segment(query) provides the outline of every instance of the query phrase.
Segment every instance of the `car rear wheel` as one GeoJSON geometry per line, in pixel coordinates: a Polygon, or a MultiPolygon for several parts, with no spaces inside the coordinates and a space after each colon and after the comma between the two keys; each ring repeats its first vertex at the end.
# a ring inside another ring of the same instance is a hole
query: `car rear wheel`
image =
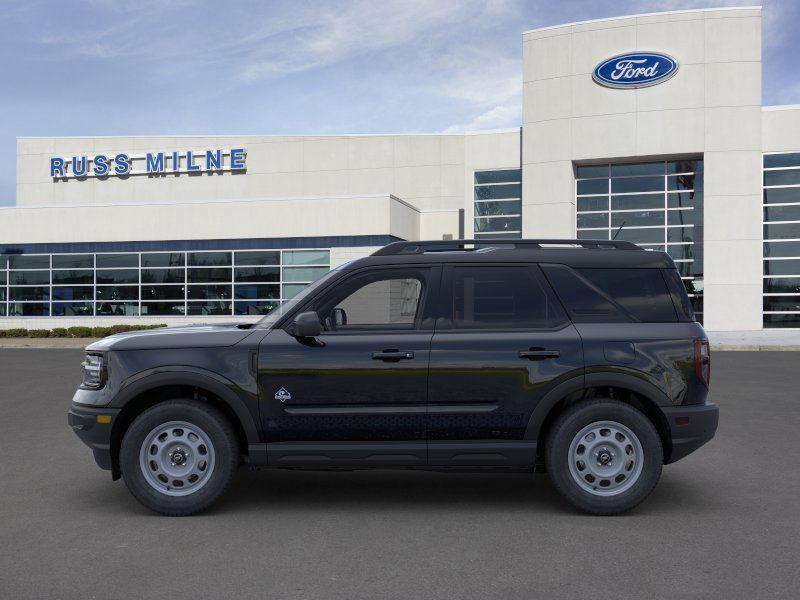
{"type": "Polygon", "coordinates": [[[220,497],[231,482],[239,461],[238,445],[235,433],[225,416],[214,407],[192,400],[177,399],[161,403],[145,411],[133,421],[124,436],[120,452],[120,465],[123,478],[129,490],[142,504],[159,513],[175,516],[193,514],[204,510],[220,497]]]}
{"type": "Polygon", "coordinates": [[[557,490],[573,505],[588,513],[602,515],[618,514],[629,510],[641,503],[653,490],[660,477],[663,461],[663,452],[660,438],[654,426],[644,414],[630,405],[614,400],[591,400],[578,403],[565,410],[554,422],[547,440],[545,460],[550,477],[557,490]]]}

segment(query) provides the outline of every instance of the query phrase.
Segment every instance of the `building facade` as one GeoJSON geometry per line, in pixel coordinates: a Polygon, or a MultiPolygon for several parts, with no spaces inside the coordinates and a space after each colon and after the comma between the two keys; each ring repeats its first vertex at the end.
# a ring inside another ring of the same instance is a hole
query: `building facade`
{"type": "Polygon", "coordinates": [[[667,251],[675,259],[697,311],[709,331],[747,331],[769,328],[800,328],[800,106],[763,107],[761,101],[761,8],[686,11],[624,17],[545,28],[523,33],[523,121],[520,128],[463,134],[402,135],[19,138],[17,144],[17,205],[0,210],[0,327],[48,327],[125,322],[193,323],[220,320],[253,320],[329,269],[394,240],[465,238],[610,238],[631,240],[647,249],[667,251]]]}

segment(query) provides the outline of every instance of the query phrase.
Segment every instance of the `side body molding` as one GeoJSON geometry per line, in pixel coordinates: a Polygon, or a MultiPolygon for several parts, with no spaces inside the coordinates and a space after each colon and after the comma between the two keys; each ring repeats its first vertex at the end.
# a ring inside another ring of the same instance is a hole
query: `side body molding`
{"type": "Polygon", "coordinates": [[[129,379],[122,387],[109,406],[122,408],[131,399],[149,390],[164,386],[177,385],[203,388],[215,394],[235,413],[245,434],[247,443],[252,444],[261,442],[257,423],[259,422],[257,397],[240,389],[232,382],[216,373],[195,367],[185,366],[176,366],[172,367],[160,367],[138,373],[129,379]],[[250,407],[240,393],[251,397],[250,407]]]}

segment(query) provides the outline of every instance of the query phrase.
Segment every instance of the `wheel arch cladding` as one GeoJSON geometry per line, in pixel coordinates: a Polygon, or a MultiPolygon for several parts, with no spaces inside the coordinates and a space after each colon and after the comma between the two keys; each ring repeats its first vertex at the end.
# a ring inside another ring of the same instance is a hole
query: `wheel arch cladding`
{"type": "Polygon", "coordinates": [[[219,409],[233,426],[242,454],[247,454],[248,445],[259,442],[259,435],[255,419],[246,406],[243,400],[233,391],[215,378],[192,372],[176,372],[148,375],[123,388],[113,403],[120,406],[121,410],[114,423],[111,434],[110,449],[112,464],[112,479],[120,478],[119,453],[123,437],[128,428],[135,418],[149,408],[167,400],[178,399],[186,399],[206,403],[219,409]]]}
{"type": "Polygon", "coordinates": [[[525,439],[537,440],[537,453],[543,455],[546,446],[545,441],[551,426],[560,413],[573,403],[586,398],[606,398],[619,400],[640,410],[651,422],[658,433],[661,440],[664,454],[664,463],[668,462],[672,451],[672,443],[670,429],[665,416],[659,406],[668,403],[667,397],[656,387],[635,377],[617,373],[587,375],[585,379],[579,376],[563,383],[555,388],[541,400],[532,413],[525,434],[525,439]]]}

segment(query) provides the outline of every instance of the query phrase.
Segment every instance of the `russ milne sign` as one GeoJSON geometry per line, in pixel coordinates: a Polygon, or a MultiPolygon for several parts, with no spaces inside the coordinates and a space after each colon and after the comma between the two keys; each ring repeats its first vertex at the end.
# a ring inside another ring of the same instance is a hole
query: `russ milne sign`
{"type": "Polygon", "coordinates": [[[593,73],[593,78],[595,82],[603,86],[613,88],[639,88],[659,84],[675,75],[678,69],[678,62],[668,55],[654,52],[635,52],[614,56],[597,65],[593,73]]]}
{"type": "Polygon", "coordinates": [[[229,150],[214,149],[197,152],[193,151],[149,152],[142,155],[130,155],[126,153],[118,153],[113,155],[99,154],[92,156],[51,157],[50,162],[50,176],[55,179],[114,177],[133,175],[147,175],[213,172],[233,172],[246,170],[246,150],[242,148],[233,148],[229,150]]]}

